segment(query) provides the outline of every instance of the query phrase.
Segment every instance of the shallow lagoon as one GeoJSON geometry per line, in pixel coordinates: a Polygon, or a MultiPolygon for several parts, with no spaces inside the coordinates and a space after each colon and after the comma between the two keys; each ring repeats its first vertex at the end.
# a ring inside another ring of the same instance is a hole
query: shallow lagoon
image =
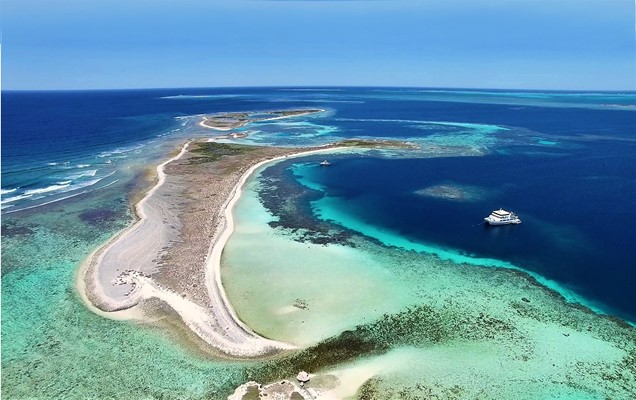
{"type": "MultiPolygon", "coordinates": [[[[298,213],[302,197],[292,193],[265,168],[260,179],[253,179],[235,209],[237,228],[224,253],[223,278],[230,298],[241,318],[259,333],[309,348],[291,359],[275,360],[254,374],[269,377],[291,378],[295,368],[316,371],[320,379],[335,378],[339,385],[334,390],[337,396],[360,394],[365,398],[390,398],[425,394],[446,398],[595,398],[610,393],[622,397],[624,388],[635,389],[633,375],[620,373],[625,380],[616,386],[608,385],[603,374],[608,370],[624,371],[635,343],[633,329],[568,303],[559,293],[548,289],[530,276],[499,260],[492,260],[490,265],[503,268],[483,268],[488,261],[409,242],[386,243],[386,232],[379,239],[368,225],[346,225],[352,232],[343,243],[338,228],[349,221],[333,214],[322,222],[301,219],[297,225],[287,224],[287,215],[274,216],[262,205],[275,203],[267,198],[284,194],[289,196],[286,208],[298,213]],[[329,231],[338,241],[318,243],[311,231],[321,232],[325,223],[332,224],[329,231]],[[355,230],[363,231],[368,237],[361,237],[355,230]]],[[[298,171],[291,163],[282,162],[290,171],[298,171]]],[[[297,160],[296,165],[310,165],[307,161],[297,160]]],[[[553,288],[568,292],[554,283],[553,288]]],[[[286,171],[280,164],[277,172],[286,171]]]]}

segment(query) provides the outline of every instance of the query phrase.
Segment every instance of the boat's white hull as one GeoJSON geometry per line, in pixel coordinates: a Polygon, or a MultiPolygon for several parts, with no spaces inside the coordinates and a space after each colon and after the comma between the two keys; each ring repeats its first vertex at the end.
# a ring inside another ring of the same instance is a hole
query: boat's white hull
{"type": "Polygon", "coordinates": [[[522,220],[518,219],[506,220],[494,220],[487,217],[488,218],[484,218],[485,222],[489,224],[489,225],[496,226],[514,224],[520,224],[522,220]]]}

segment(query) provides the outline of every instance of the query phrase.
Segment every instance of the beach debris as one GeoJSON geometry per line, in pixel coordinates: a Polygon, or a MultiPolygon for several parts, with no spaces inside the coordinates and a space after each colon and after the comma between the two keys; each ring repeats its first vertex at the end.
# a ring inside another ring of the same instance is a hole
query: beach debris
{"type": "Polygon", "coordinates": [[[113,286],[120,285],[125,285],[127,284],[131,286],[131,289],[124,296],[128,296],[138,288],[142,283],[141,279],[150,277],[150,275],[145,274],[141,271],[128,269],[123,272],[116,277],[112,282],[113,286]]]}
{"type": "Polygon", "coordinates": [[[308,308],[308,305],[306,301],[302,299],[298,298],[297,298],[294,303],[293,306],[300,309],[305,310],[309,309],[308,308]]]}
{"type": "Polygon", "coordinates": [[[228,400],[238,400],[262,398],[269,399],[295,399],[312,400],[318,397],[318,393],[313,390],[314,395],[312,395],[310,391],[289,381],[276,382],[271,384],[265,385],[254,381],[250,381],[236,388],[233,394],[228,397],[228,400]]]}

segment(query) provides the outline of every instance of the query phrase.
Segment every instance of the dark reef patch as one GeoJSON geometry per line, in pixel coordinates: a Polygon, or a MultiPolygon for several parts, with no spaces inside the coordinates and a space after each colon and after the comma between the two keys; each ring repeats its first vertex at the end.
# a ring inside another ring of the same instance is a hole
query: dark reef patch
{"type": "Polygon", "coordinates": [[[352,240],[352,233],[338,226],[314,219],[311,207],[311,202],[319,199],[323,196],[321,192],[307,188],[296,181],[290,168],[292,161],[276,163],[262,172],[260,181],[261,187],[258,191],[260,202],[269,212],[276,216],[279,220],[268,223],[271,227],[285,230],[293,240],[300,242],[306,242],[323,245],[332,244],[337,244],[356,247],[352,240]]]}
{"type": "Polygon", "coordinates": [[[409,308],[405,311],[393,314],[386,314],[373,323],[362,325],[321,342],[316,345],[294,354],[267,362],[246,372],[246,380],[256,380],[262,382],[274,381],[282,376],[290,376],[301,370],[317,372],[336,365],[355,360],[363,356],[380,355],[394,348],[405,346],[414,346],[423,347],[460,339],[487,340],[503,335],[511,336],[516,329],[508,323],[483,313],[476,315],[463,315],[457,305],[448,303],[438,310],[426,305],[409,308]]]}
{"type": "Polygon", "coordinates": [[[22,236],[32,235],[34,232],[35,225],[20,225],[13,221],[5,223],[1,224],[1,234],[3,238],[9,238],[13,237],[22,236]]]}
{"type": "Polygon", "coordinates": [[[266,362],[260,365],[246,370],[245,380],[255,380],[261,382],[269,382],[277,380],[282,376],[294,376],[299,370],[312,371],[319,371],[327,367],[336,365],[343,362],[352,361],[362,356],[382,354],[389,349],[378,343],[362,336],[356,331],[345,331],[339,335],[325,340],[316,345],[289,356],[266,362]]]}
{"type": "Polygon", "coordinates": [[[438,400],[442,399],[449,400],[458,400],[464,398],[466,390],[460,386],[456,385],[446,388],[439,385],[434,385],[419,383],[415,383],[410,386],[396,388],[392,387],[383,380],[379,378],[375,377],[364,383],[358,392],[357,398],[365,400],[382,399],[428,400],[438,400]]]}
{"type": "Polygon", "coordinates": [[[96,208],[94,209],[90,209],[79,214],[79,217],[81,221],[90,225],[101,225],[113,222],[117,220],[121,217],[120,213],[112,209],[106,208],[96,208]]]}

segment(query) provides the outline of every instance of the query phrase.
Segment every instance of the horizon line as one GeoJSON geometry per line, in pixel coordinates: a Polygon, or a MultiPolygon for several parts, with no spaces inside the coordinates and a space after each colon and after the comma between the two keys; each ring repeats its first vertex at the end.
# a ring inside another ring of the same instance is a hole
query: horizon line
{"type": "Polygon", "coordinates": [[[245,85],[243,86],[182,86],[148,87],[110,88],[67,88],[45,89],[9,89],[1,88],[0,92],[89,92],[112,91],[147,91],[170,90],[214,89],[266,89],[270,88],[317,89],[342,88],[373,89],[381,89],[385,88],[396,89],[415,89],[459,91],[463,90],[482,91],[544,92],[581,93],[587,92],[602,93],[636,93],[636,89],[554,89],[544,88],[538,89],[532,88],[488,87],[470,87],[448,86],[409,86],[399,85],[395,86],[385,85],[245,85]]]}

